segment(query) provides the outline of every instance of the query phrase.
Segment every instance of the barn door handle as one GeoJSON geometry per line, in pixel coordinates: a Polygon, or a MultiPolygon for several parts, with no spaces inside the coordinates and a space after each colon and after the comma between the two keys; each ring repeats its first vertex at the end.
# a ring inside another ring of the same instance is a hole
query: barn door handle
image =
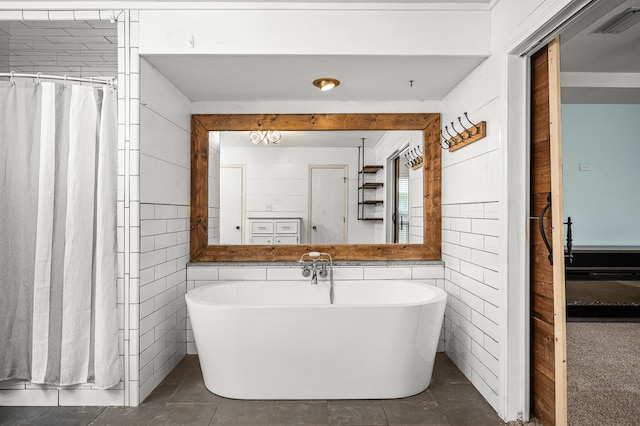
{"type": "Polygon", "coordinates": [[[551,206],[551,192],[549,192],[547,198],[547,204],[542,210],[538,218],[538,225],[541,236],[549,254],[548,259],[551,265],[553,265],[553,251],[550,245],[545,232],[544,227],[544,217],[547,211],[551,206]]]}
{"type": "Polygon", "coordinates": [[[567,225],[567,235],[566,239],[567,243],[567,253],[565,257],[567,257],[570,264],[571,263],[573,262],[572,243],[572,220],[569,216],[567,222],[563,223],[567,225]]]}

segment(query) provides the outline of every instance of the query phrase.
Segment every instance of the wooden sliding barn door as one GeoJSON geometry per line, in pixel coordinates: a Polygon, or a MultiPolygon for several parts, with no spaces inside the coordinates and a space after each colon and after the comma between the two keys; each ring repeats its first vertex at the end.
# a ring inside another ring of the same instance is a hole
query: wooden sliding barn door
{"type": "Polygon", "coordinates": [[[531,57],[531,117],[530,212],[530,237],[531,332],[531,413],[545,425],[567,425],[566,374],[566,320],[565,309],[562,174],[560,96],[559,37],[531,57]]]}

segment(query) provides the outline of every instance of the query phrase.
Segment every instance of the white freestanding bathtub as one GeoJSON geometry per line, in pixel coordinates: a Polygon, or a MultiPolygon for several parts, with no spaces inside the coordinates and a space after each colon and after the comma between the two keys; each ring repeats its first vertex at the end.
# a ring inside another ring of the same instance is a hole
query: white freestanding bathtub
{"type": "Polygon", "coordinates": [[[212,392],[221,396],[239,399],[376,399],[405,397],[419,393],[429,386],[446,303],[446,292],[436,287],[416,281],[369,280],[334,282],[335,301],[330,305],[328,283],[324,282],[313,285],[308,281],[224,282],[190,290],[185,297],[206,387],[212,392]]]}

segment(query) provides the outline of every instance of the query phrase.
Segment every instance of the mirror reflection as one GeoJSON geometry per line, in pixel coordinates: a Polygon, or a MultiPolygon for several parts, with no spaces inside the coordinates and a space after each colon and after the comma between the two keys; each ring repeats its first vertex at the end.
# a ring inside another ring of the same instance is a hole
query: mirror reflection
{"type": "Polygon", "coordinates": [[[278,134],[258,134],[245,131],[209,131],[209,245],[349,244],[423,243],[423,199],[424,173],[421,165],[410,164],[409,160],[423,145],[422,131],[328,131],[283,131],[278,134]]]}

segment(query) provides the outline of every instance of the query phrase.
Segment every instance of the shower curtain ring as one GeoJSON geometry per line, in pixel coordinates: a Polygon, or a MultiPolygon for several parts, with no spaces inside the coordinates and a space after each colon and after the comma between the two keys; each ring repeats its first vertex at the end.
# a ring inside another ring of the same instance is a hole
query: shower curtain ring
{"type": "Polygon", "coordinates": [[[64,74],[64,87],[67,87],[67,74],[64,74]]]}
{"type": "Polygon", "coordinates": [[[14,77],[15,72],[13,71],[11,71],[10,74],[10,80],[11,84],[15,86],[16,82],[15,81],[15,75],[14,77]]]}
{"type": "Polygon", "coordinates": [[[41,81],[40,78],[41,73],[39,71],[36,75],[36,86],[39,86],[41,81]]]}

